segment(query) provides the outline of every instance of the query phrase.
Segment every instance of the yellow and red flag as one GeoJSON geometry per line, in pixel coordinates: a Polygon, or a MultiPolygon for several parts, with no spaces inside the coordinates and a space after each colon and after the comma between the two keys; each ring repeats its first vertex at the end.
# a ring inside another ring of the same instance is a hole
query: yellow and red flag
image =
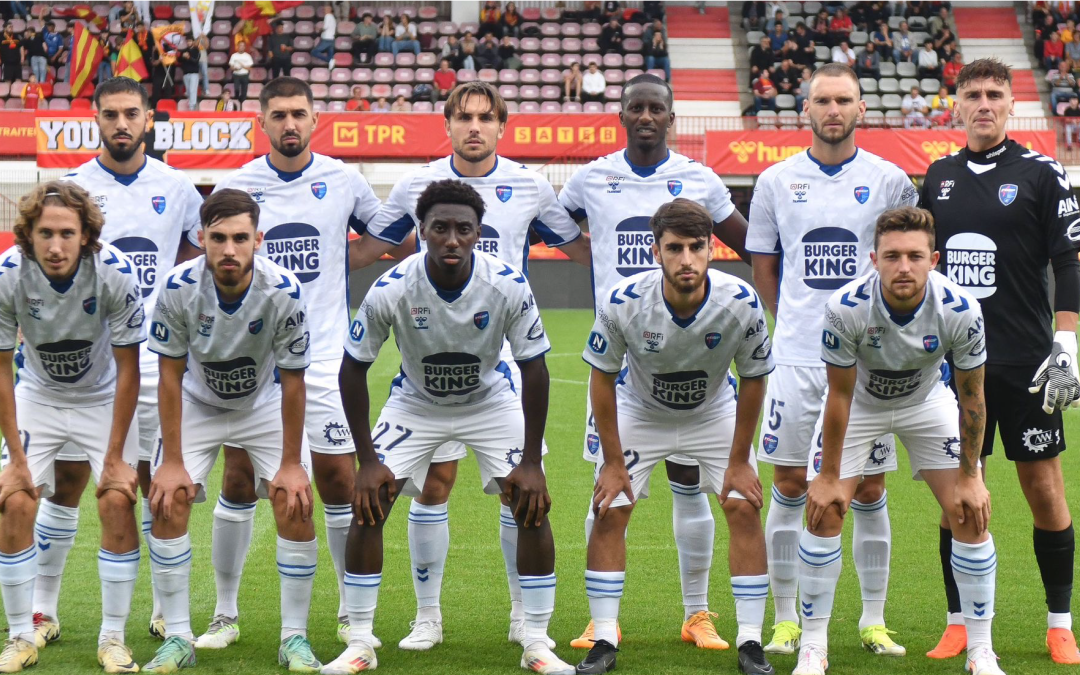
{"type": "Polygon", "coordinates": [[[241,28],[239,33],[244,35],[243,40],[250,44],[257,36],[267,35],[272,32],[268,21],[280,12],[304,4],[300,1],[286,0],[244,0],[243,5],[236,14],[237,18],[245,20],[245,24],[241,28]]]}
{"type": "Polygon", "coordinates": [[[60,7],[53,8],[53,16],[69,18],[81,19],[93,25],[100,31],[104,31],[108,26],[108,21],[107,17],[97,15],[91,8],[90,5],[80,4],[68,8],[60,7]]]}
{"type": "Polygon", "coordinates": [[[88,28],[81,23],[77,23],[74,28],[72,43],[72,56],[71,93],[73,97],[78,97],[86,86],[90,84],[96,75],[98,67],[103,57],[103,45],[97,37],[91,34],[88,28]]]}
{"type": "Polygon", "coordinates": [[[141,82],[150,76],[146,66],[143,53],[133,35],[132,31],[129,30],[124,42],[118,52],[118,58],[114,75],[125,77],[141,82]]]}

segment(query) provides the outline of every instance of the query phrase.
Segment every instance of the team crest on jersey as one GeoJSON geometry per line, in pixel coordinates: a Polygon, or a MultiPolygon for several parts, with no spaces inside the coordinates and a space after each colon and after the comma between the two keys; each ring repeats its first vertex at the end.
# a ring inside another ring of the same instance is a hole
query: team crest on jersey
{"type": "Polygon", "coordinates": [[[262,329],[264,325],[263,319],[260,318],[254,321],[249,322],[248,329],[250,334],[254,335],[258,334],[262,329]]]}
{"type": "Polygon", "coordinates": [[[854,189],[854,195],[856,200],[861,204],[865,204],[868,200],[870,196],[870,190],[868,186],[859,186],[854,189]]]}
{"type": "Polygon", "coordinates": [[[620,193],[620,183],[625,179],[620,176],[612,176],[610,175],[606,177],[606,181],[609,187],[607,193],[620,193]]]}
{"type": "Polygon", "coordinates": [[[668,180],[667,183],[667,188],[672,196],[678,196],[682,192],[683,186],[682,182],[678,180],[668,180]]]}
{"type": "Polygon", "coordinates": [[[246,190],[250,197],[257,203],[264,203],[265,187],[248,187],[246,190]]]}
{"type": "Polygon", "coordinates": [[[1004,184],[999,187],[998,196],[1000,201],[1003,205],[1007,206],[1014,202],[1018,193],[1018,186],[1015,184],[1004,184]]]}
{"type": "Polygon", "coordinates": [[[488,325],[490,316],[488,311],[482,311],[474,314],[473,320],[476,327],[481,330],[485,329],[488,325]]]}
{"type": "Polygon", "coordinates": [[[83,308],[86,313],[93,316],[96,312],[97,306],[97,300],[96,296],[90,296],[92,297],[83,300],[83,308]]]}
{"type": "Polygon", "coordinates": [[[762,446],[766,453],[766,454],[770,455],[774,453],[778,446],[778,437],[772,434],[765,434],[762,438],[762,446]]]}
{"type": "Polygon", "coordinates": [[[934,335],[929,335],[923,337],[923,344],[924,348],[927,352],[931,353],[935,352],[938,348],[940,343],[938,336],[934,335]]]}
{"type": "Polygon", "coordinates": [[[497,197],[501,202],[506,203],[511,199],[513,190],[512,186],[500,185],[495,187],[495,193],[497,197]]]}
{"type": "Polygon", "coordinates": [[[155,196],[151,198],[151,202],[154,209],[158,214],[163,214],[166,208],[166,198],[163,196],[155,196]]]}
{"type": "Polygon", "coordinates": [[[716,347],[721,341],[721,334],[716,332],[712,332],[705,335],[705,343],[708,349],[712,349],[716,347]]]}
{"type": "Polygon", "coordinates": [[[815,473],[819,473],[821,468],[822,460],[822,451],[818,450],[814,455],[813,464],[815,473]]]}
{"type": "Polygon", "coordinates": [[[588,434],[586,440],[588,452],[592,455],[598,455],[600,448],[600,444],[599,437],[595,434],[588,434]]]}
{"type": "Polygon", "coordinates": [[[316,182],[311,184],[311,188],[312,192],[316,198],[321,200],[326,195],[327,189],[325,182],[316,182]]]}

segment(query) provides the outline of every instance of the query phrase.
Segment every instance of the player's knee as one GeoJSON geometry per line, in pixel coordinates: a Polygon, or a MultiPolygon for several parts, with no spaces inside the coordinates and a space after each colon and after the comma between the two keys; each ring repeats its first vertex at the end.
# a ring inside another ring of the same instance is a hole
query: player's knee
{"type": "Polygon", "coordinates": [[[421,495],[418,500],[421,504],[430,505],[444,504],[448,501],[457,473],[446,469],[447,462],[439,464],[433,464],[426,477],[421,495]]]}
{"type": "Polygon", "coordinates": [[[8,496],[4,503],[2,512],[3,520],[12,524],[21,523],[32,522],[36,514],[37,498],[25,491],[19,491],[8,496]]]}
{"type": "Polygon", "coordinates": [[[88,462],[73,462],[57,461],[54,466],[55,487],[53,495],[48,499],[55,504],[68,507],[77,507],[82,494],[89,480],[90,470],[88,462]]]}
{"type": "Polygon", "coordinates": [[[722,508],[728,521],[733,524],[743,524],[753,521],[760,527],[760,520],[759,509],[745,499],[739,498],[735,498],[730,497],[722,504],[722,508]]]}
{"type": "Polygon", "coordinates": [[[223,472],[221,493],[228,501],[236,503],[251,503],[257,501],[258,497],[255,492],[254,476],[244,468],[230,466],[227,462],[223,472]]]}
{"type": "Polygon", "coordinates": [[[774,474],[773,487],[785,497],[792,499],[797,499],[806,494],[807,488],[805,469],[800,472],[780,471],[778,466],[777,470],[774,474]]]}
{"type": "Polygon", "coordinates": [[[101,518],[105,522],[124,517],[127,513],[134,514],[133,510],[134,506],[127,496],[115,489],[111,489],[105,491],[98,499],[98,510],[101,518]]]}
{"type": "Polygon", "coordinates": [[[879,501],[885,495],[885,487],[884,474],[875,476],[868,476],[858,486],[854,497],[855,501],[865,504],[871,504],[879,501]]]}

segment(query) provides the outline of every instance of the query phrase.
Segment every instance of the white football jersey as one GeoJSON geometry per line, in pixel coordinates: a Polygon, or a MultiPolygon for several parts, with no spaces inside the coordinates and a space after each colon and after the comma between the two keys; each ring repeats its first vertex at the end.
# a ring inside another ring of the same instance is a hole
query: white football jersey
{"type": "Polygon", "coordinates": [[[819,351],[813,340],[807,340],[805,336],[818,333],[822,324],[821,306],[835,290],[866,273],[871,266],[869,253],[873,248],[873,236],[877,218],[886,210],[918,204],[918,193],[910,179],[895,165],[859,148],[850,160],[838,166],[822,165],[804,151],[766,169],[758,178],[751,203],[746,249],[752,253],[782,255],[777,318],[774,333],[776,363],[783,365],[821,367],[819,351]]]}
{"type": "Polygon", "coordinates": [[[313,152],[311,163],[299,172],[285,173],[270,165],[269,155],[255,159],[224,178],[214,189],[234,188],[248,192],[260,206],[259,230],[265,234],[259,253],[293,273],[305,287],[307,298],[317,298],[317,311],[308,318],[311,335],[311,359],[315,361],[341,358],[345,333],[351,316],[348,294],[348,240],[350,228],[362,235],[382,204],[359,171],[337,159],[313,152]]]}
{"type": "Polygon", "coordinates": [[[716,223],[727,219],[735,209],[729,191],[718,176],[708,168],[674,151],[660,164],[648,168],[631,165],[624,150],[602,157],[578,169],[565,184],[559,196],[560,204],[578,221],[588,217],[591,241],[594,308],[603,307],[609,290],[626,278],[658,266],[654,260],[651,247],[653,238],[648,222],[660,206],[679,197],[697,202],[707,209],[716,223]]]}
{"type": "MultiPolygon", "coordinates": [[[[454,168],[452,155],[428,164],[398,181],[385,204],[368,228],[369,233],[385,241],[399,245],[418,224],[415,208],[420,195],[431,182],[447,179],[459,180],[475,188],[485,203],[485,212],[480,239],[474,250],[484,252],[528,273],[529,230],[534,230],[549,247],[561,246],[581,236],[581,230],[559,205],[553,188],[543,175],[520,164],[499,156],[491,172],[481,177],[462,177],[454,168]]],[[[427,248],[418,235],[418,250],[423,252],[427,248]]]]}
{"type": "Polygon", "coordinates": [[[428,275],[425,263],[426,253],[413,254],[379,278],[369,290],[349,330],[345,349],[357,361],[374,362],[392,327],[402,360],[401,374],[393,380],[388,406],[397,407],[475,404],[501,394],[513,395],[509,367],[500,359],[504,338],[508,341],[515,361],[527,361],[545,354],[550,348],[528,281],[519,270],[483,252],[473,252],[471,277],[462,289],[450,292],[437,288],[428,275]]]}
{"type": "Polygon", "coordinates": [[[947,352],[952,352],[954,368],[970,371],[986,362],[986,348],[983,317],[979,303],[969,292],[936,271],[930,271],[924,300],[912,314],[901,316],[894,314],[882,298],[880,278],[876,270],[843,286],[828,299],[823,314],[822,344],[819,349],[820,358],[827,363],[845,368],[857,365],[857,381],[854,396],[864,403],[891,408],[900,408],[925,401],[935,386],[941,385],[941,367],[947,352]]]}
{"type": "Polygon", "coordinates": [[[18,372],[17,386],[20,396],[44,405],[63,407],[86,407],[106,404],[115,397],[116,369],[110,347],[138,344],[146,340],[145,312],[134,266],[118,248],[103,243],[101,251],[81,260],[75,276],[65,285],[52,284],[35,260],[24,258],[18,245],[0,255],[0,350],[16,349],[20,328],[25,339],[21,351],[24,360],[18,372]]]}
{"type": "Polygon", "coordinates": [[[212,271],[207,267],[205,255],[171,269],[159,297],[150,329],[150,350],[174,358],[188,358],[188,369],[183,378],[183,391],[186,398],[206,405],[229,409],[253,409],[280,398],[280,386],[275,375],[275,367],[286,369],[305,369],[310,363],[309,335],[300,283],[292,273],[261,256],[255,256],[251,283],[244,297],[238,302],[226,304],[219,301],[212,271]]]}
{"type": "Polygon", "coordinates": [[[675,317],[663,295],[663,272],[657,269],[635,275],[612,288],[603,305],[597,308],[597,316],[583,353],[583,359],[597,369],[610,373],[620,372],[617,401],[620,413],[648,421],[716,413],[716,407],[733,403],[734,385],[728,370],[733,360],[740,377],[761,377],[772,371],[771,348],[761,301],[751,287],[735,277],[715,270],[709,269],[705,299],[694,316],[684,319],[675,317]]]}

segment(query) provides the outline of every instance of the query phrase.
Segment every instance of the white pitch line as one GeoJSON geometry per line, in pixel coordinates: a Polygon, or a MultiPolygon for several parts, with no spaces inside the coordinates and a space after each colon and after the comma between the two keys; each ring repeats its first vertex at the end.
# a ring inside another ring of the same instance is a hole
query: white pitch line
{"type": "Polygon", "coordinates": [[[583,381],[566,379],[554,378],[548,378],[552,382],[571,384],[586,386],[588,384],[583,381]]]}

